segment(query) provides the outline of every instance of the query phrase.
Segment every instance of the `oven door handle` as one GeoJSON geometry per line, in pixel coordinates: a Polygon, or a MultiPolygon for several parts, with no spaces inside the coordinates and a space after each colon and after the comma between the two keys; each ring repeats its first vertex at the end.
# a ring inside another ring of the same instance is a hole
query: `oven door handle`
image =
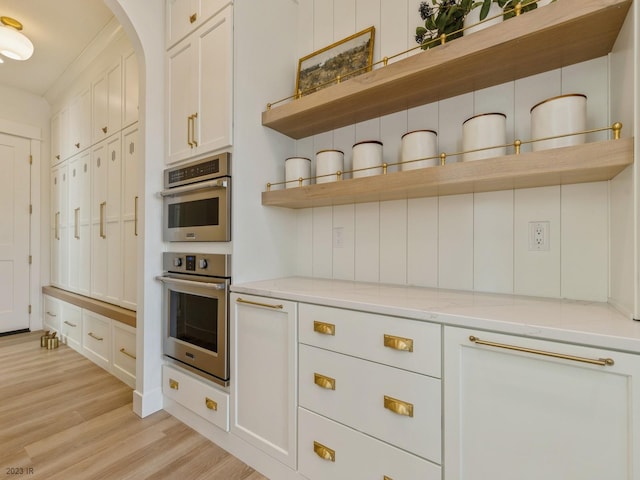
{"type": "Polygon", "coordinates": [[[202,182],[198,182],[193,184],[175,187],[161,191],[160,194],[162,197],[173,196],[185,193],[208,189],[224,188],[228,187],[228,179],[218,179],[202,182]]]}
{"type": "Polygon", "coordinates": [[[157,276],[156,279],[161,281],[164,283],[172,283],[177,285],[192,286],[200,287],[215,290],[224,290],[227,288],[225,283],[219,283],[201,282],[188,280],[178,279],[172,277],[166,276],[157,276]]]}

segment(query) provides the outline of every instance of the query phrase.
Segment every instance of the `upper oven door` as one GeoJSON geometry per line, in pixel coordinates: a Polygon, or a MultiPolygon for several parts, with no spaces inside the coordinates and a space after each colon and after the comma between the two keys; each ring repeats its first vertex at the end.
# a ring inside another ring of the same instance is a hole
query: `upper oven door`
{"type": "Polygon", "coordinates": [[[163,233],[164,240],[172,242],[181,241],[231,241],[230,211],[231,177],[224,177],[218,179],[187,185],[166,190],[161,193],[164,198],[163,233]]]}

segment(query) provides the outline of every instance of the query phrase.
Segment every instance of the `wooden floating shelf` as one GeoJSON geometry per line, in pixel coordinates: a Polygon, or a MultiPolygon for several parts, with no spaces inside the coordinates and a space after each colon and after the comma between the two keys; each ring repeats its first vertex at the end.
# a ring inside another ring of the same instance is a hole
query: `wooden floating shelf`
{"type": "Polygon", "coordinates": [[[634,138],[623,138],[548,150],[511,155],[463,163],[453,163],[441,166],[313,185],[266,192],[262,193],[262,205],[292,208],[302,208],[426,197],[570,184],[610,180],[633,162],[634,138]]]}
{"type": "Polygon", "coordinates": [[[298,139],[403,110],[606,55],[611,50],[633,0],[559,0],[551,4],[434,48],[416,54],[366,73],[293,101],[275,106],[262,113],[262,124],[293,138],[298,139]]]}

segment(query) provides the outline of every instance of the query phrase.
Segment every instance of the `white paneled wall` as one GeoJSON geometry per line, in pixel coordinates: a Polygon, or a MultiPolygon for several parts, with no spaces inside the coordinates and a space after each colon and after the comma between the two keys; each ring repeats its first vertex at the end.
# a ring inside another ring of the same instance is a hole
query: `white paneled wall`
{"type": "MultiPolygon", "coordinates": [[[[298,224],[297,274],[327,278],[554,297],[606,301],[608,294],[608,219],[609,189],[607,181],[589,184],[528,189],[306,209],[297,212],[298,224]],[[529,251],[529,222],[549,221],[550,249],[546,251],[529,251]]],[[[294,154],[310,157],[315,170],[315,151],[334,147],[345,152],[345,170],[351,169],[351,148],[356,141],[381,140],[384,145],[384,160],[390,164],[398,161],[402,134],[415,129],[431,129],[438,132],[439,151],[456,152],[461,150],[463,121],[479,113],[500,112],[507,114],[507,139],[530,139],[530,107],[547,98],[567,93],[582,93],[588,96],[588,128],[605,127],[613,121],[609,115],[609,66],[607,56],[597,59],[399,112],[297,141],[294,154]]],[[[414,28],[422,23],[418,13],[419,0],[299,0],[300,57],[372,25],[376,28],[374,61],[415,46],[414,28]]],[[[606,140],[608,133],[590,134],[589,141],[606,140]]],[[[433,82],[447,82],[446,78],[434,78],[433,82]]]]}

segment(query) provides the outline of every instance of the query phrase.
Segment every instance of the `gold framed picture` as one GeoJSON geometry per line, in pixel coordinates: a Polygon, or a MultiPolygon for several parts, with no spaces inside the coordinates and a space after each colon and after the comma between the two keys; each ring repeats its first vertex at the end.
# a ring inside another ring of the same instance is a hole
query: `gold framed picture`
{"type": "Polygon", "coordinates": [[[297,71],[295,94],[296,98],[312,93],[340,81],[348,79],[371,70],[372,66],[375,31],[375,27],[372,26],[366,29],[312,53],[304,57],[300,58],[297,71]]]}

